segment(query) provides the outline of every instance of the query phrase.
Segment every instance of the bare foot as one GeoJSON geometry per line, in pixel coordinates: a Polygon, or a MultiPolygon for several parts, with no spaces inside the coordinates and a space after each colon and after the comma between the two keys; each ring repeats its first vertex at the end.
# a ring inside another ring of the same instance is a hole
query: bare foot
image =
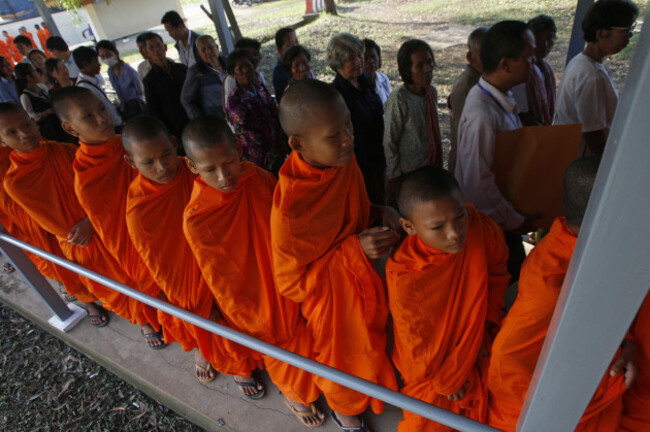
{"type": "Polygon", "coordinates": [[[259,399],[264,396],[265,392],[264,388],[261,384],[257,382],[253,376],[248,377],[238,376],[233,376],[234,381],[239,387],[242,392],[247,398],[252,399],[259,399]]]}
{"type": "Polygon", "coordinates": [[[92,302],[88,303],[83,303],[86,307],[89,317],[91,325],[98,327],[105,327],[108,323],[108,317],[106,311],[102,308],[96,304],[92,302]]]}
{"type": "Polygon", "coordinates": [[[148,346],[153,349],[163,349],[166,345],[163,338],[162,334],[162,330],[156,333],[153,328],[149,323],[141,327],[141,332],[148,346]]]}
{"type": "Polygon", "coordinates": [[[356,416],[347,416],[333,411],[333,419],[343,427],[350,428],[359,428],[361,431],[366,429],[362,429],[363,423],[360,417],[356,416]]]}
{"type": "Polygon", "coordinates": [[[216,373],[212,366],[201,354],[197,348],[194,352],[194,357],[195,373],[198,380],[202,382],[207,383],[212,381],[216,378],[216,373]]]}
{"type": "Polygon", "coordinates": [[[297,402],[290,399],[285,396],[284,400],[286,404],[292,412],[298,419],[302,423],[306,426],[311,427],[316,427],[322,425],[325,420],[325,414],[318,410],[313,403],[308,406],[297,402]]]}

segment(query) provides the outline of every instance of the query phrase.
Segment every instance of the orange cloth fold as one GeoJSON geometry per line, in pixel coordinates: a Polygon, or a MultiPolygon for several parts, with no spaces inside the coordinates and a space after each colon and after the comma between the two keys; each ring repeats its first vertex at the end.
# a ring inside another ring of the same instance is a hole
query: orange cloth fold
{"type": "MultiPolygon", "coordinates": [[[[195,181],[191,200],[185,211],[184,224],[185,233],[206,280],[226,321],[235,329],[306,357],[312,358],[313,341],[300,314],[298,304],[280,295],[274,283],[270,243],[270,227],[269,220],[276,179],[268,172],[249,162],[242,162],[242,173],[234,191],[225,193],[211,187],[200,178],[195,181]]],[[[264,355],[264,362],[271,378],[285,396],[300,403],[309,404],[318,398],[319,394],[313,375],[264,355]]]]}
{"type": "MultiPolygon", "coordinates": [[[[119,264],[106,249],[98,236],[94,235],[89,244],[84,247],[76,246],[66,240],[72,227],[87,216],[74,194],[74,173],[72,168],[75,152],[75,146],[49,141],[41,141],[39,148],[29,153],[12,152],[10,157],[12,164],[5,177],[4,186],[8,193],[42,228],[56,236],[65,258],[126,285],[133,286],[134,282],[124,273],[119,264]]],[[[156,318],[155,308],[143,309],[141,303],[104,286],[84,278],[80,278],[90,293],[103,302],[103,306],[133,323],[144,324],[156,318]]]]}
{"type": "MultiPolygon", "coordinates": [[[[531,380],[540,354],[573,252],[577,239],[576,235],[567,227],[565,219],[561,217],[555,220],[548,235],[536,246],[527,258],[522,268],[517,299],[503,321],[501,329],[494,340],[487,380],[489,396],[488,409],[488,421],[491,426],[507,431],[514,431],[531,380]]],[[[604,432],[615,431],[619,423],[622,407],[622,396],[625,389],[623,373],[611,377],[608,369],[575,431],[604,432]]]]}
{"type": "MultiPolygon", "coordinates": [[[[80,141],[73,165],[75,175],[74,182],[74,189],[77,197],[101,240],[126,273],[135,283],[132,287],[152,297],[157,297],[161,291],[136,249],[129,235],[126,220],[126,205],[129,186],[139,172],[126,163],[120,135],[115,135],[112,139],[100,145],[88,145],[80,141]]],[[[148,323],[157,330],[159,326],[157,318],[148,323]]],[[[141,307],[152,309],[150,306],[140,303],[141,307]]],[[[149,310],[146,315],[152,315],[149,310]]]]}
{"type": "MultiPolygon", "coordinates": [[[[9,234],[36,247],[61,257],[63,257],[58,241],[54,236],[46,231],[32,219],[25,210],[9,196],[4,187],[0,187],[0,220],[7,229],[9,234]]],[[[64,285],[67,293],[76,297],[81,302],[91,302],[97,300],[84,286],[76,274],[36,255],[26,252],[26,254],[44,276],[57,281],[64,285]]],[[[0,147],[0,182],[4,177],[12,163],[9,156],[12,150],[6,147],[0,147]]]]}
{"type": "MultiPolygon", "coordinates": [[[[394,324],[395,344],[392,358],[405,383],[402,393],[480,422],[485,422],[487,413],[487,389],[485,381],[489,360],[487,356],[479,358],[480,349],[488,350],[491,343],[490,329],[500,324],[503,307],[503,299],[510,277],[506,269],[508,250],[502,230],[490,219],[467,204],[469,226],[464,250],[456,254],[442,252],[427,245],[416,236],[408,236],[386,264],[386,271],[390,309],[394,324]],[[463,387],[469,381],[464,398],[457,402],[446,398],[463,387]],[[486,325],[489,320],[494,326],[486,325]]],[[[404,418],[399,425],[399,432],[418,431],[422,432],[449,431],[453,429],[405,411],[404,418]]]]}
{"type": "MultiPolygon", "coordinates": [[[[392,389],[396,389],[394,371],[386,351],[386,324],[388,309],[385,288],[371,261],[365,255],[358,241],[358,234],[369,226],[370,205],[361,172],[354,158],[347,165],[320,170],[304,162],[298,153],[293,152],[281,168],[279,181],[274,194],[271,216],[271,244],[277,285],[280,293],[290,299],[301,304],[301,309],[314,340],[314,357],[317,361],[392,389]]],[[[376,413],[383,411],[383,403],[317,376],[316,381],[332,409],[344,415],[357,415],[364,411],[370,402],[376,413]]]]}
{"type": "Polygon", "coordinates": [[[638,354],[637,362],[638,366],[638,377],[636,383],[625,394],[623,398],[623,414],[620,425],[620,431],[631,432],[647,432],[650,428],[650,296],[647,296],[641,307],[633,324],[631,329],[631,333],[637,346],[638,354]]]}
{"type": "MultiPolygon", "coordinates": [[[[153,278],[165,294],[169,303],[208,319],[215,303],[214,298],[203,278],[197,262],[183,232],[183,212],[190,199],[195,177],[181,158],[179,162],[177,175],[171,183],[164,185],[153,182],[139,174],[131,184],[128,191],[126,218],[129,233],[135,247],[150,271],[153,278]]],[[[166,341],[180,343],[186,352],[198,346],[205,359],[210,362],[216,370],[222,373],[248,376],[258,365],[251,351],[243,347],[167,314],[159,313],[166,341]]]]}

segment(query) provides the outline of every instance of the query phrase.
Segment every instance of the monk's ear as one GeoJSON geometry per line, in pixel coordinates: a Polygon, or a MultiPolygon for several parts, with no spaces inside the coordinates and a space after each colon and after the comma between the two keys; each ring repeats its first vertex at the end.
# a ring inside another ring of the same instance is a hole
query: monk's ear
{"type": "Polygon", "coordinates": [[[199,175],[199,173],[194,162],[189,158],[186,157],[185,160],[186,164],[192,173],[196,175],[199,175]]]}
{"type": "Polygon", "coordinates": [[[415,228],[411,221],[405,218],[401,217],[400,216],[399,222],[402,227],[407,234],[410,235],[416,235],[416,234],[415,228]]]}
{"type": "Polygon", "coordinates": [[[288,143],[289,145],[293,151],[300,152],[303,150],[304,146],[304,139],[301,137],[297,135],[292,134],[289,136],[288,143]]]}
{"type": "Polygon", "coordinates": [[[60,123],[64,131],[69,134],[75,137],[79,138],[81,136],[80,135],[72,125],[68,122],[64,120],[60,123]]]}
{"type": "Polygon", "coordinates": [[[133,158],[127,153],[125,153],[123,157],[127,164],[134,168],[136,168],[135,164],[134,163],[133,158]]]}

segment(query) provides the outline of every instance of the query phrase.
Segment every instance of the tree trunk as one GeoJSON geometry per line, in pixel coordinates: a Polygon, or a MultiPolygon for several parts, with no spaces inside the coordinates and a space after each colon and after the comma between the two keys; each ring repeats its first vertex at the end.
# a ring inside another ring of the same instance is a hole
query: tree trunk
{"type": "Polygon", "coordinates": [[[335,0],[325,0],[325,12],[329,14],[336,15],[338,15],[335,0]]]}

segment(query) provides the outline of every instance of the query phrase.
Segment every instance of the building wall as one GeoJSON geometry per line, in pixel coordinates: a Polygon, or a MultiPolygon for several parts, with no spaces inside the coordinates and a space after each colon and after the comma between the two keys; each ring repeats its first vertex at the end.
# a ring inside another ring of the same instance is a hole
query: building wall
{"type": "Polygon", "coordinates": [[[84,7],[85,14],[98,40],[102,39],[115,40],[127,36],[139,33],[146,29],[160,25],[160,20],[163,14],[169,10],[176,10],[182,15],[182,8],[179,0],[112,0],[108,3],[103,1],[98,3],[91,4],[84,7]]]}

